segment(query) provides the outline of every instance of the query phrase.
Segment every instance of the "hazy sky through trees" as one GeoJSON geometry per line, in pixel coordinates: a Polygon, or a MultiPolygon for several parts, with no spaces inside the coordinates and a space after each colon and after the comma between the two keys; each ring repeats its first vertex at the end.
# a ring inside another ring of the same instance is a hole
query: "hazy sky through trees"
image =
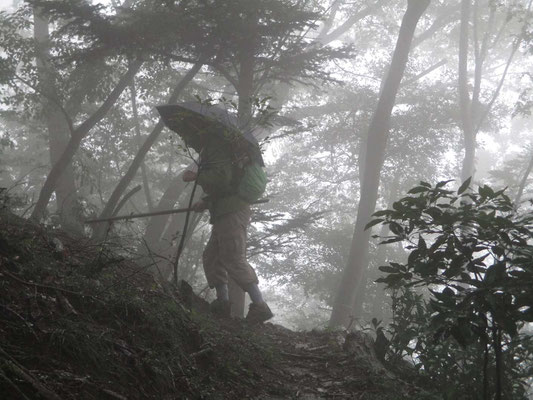
{"type": "MultiPolygon", "coordinates": [[[[293,31],[284,37],[301,37],[303,54],[312,54],[324,27],[331,33],[355,17],[361,17],[325,46],[332,54],[313,60],[308,71],[289,83],[281,74],[303,67],[280,49],[281,60],[290,64],[280,71],[266,63],[257,78],[274,71],[272,77],[257,85],[258,98],[275,97],[281,114],[292,121],[273,132],[274,140],[265,145],[271,202],[258,212],[251,249],[260,274],[279,288],[291,287],[295,300],[319,304],[320,318],[325,317],[346,258],[360,194],[360,175],[364,158],[365,136],[394,47],[407,1],[322,1],[305,3],[320,15],[314,28],[293,31]],[[351,51],[339,56],[345,46],[352,46],[351,51]]],[[[457,86],[459,22],[459,1],[432,1],[415,32],[415,40],[443,17],[443,24],[411,49],[405,73],[392,114],[390,139],[384,164],[377,208],[386,208],[420,180],[434,181],[458,178],[464,150],[459,121],[457,86]]],[[[197,53],[183,55],[178,48],[176,59],[148,58],[135,78],[135,87],[129,86],[108,113],[88,134],[73,157],[77,186],[85,214],[98,214],[107,203],[117,184],[125,174],[143,141],[159,121],[154,107],[167,101],[169,92],[191,68],[197,53]],[[132,118],[132,92],[138,107],[138,118],[132,118]]],[[[526,39],[515,56],[498,98],[476,137],[476,180],[514,189],[527,163],[526,151],[532,142],[527,115],[513,115],[517,101],[530,85],[531,38],[526,39]]],[[[18,190],[30,199],[35,198],[48,173],[46,130],[37,114],[39,98],[25,85],[20,83],[18,88],[25,97],[12,99],[15,103],[0,105],[1,110],[13,109],[16,116],[11,119],[0,117],[0,140],[6,136],[16,144],[12,149],[0,147],[0,186],[10,186],[21,180],[18,190]]],[[[141,190],[127,202],[123,212],[142,212],[150,208],[146,198],[178,205],[185,201],[178,190],[171,197],[170,190],[189,161],[183,154],[178,136],[165,129],[143,160],[144,177],[137,173],[126,193],[136,185],[149,186],[148,197],[141,190]]],[[[505,23],[506,6],[527,6],[528,0],[496,2],[494,28],[503,26],[501,36],[489,31],[492,39],[502,41],[491,48],[482,69],[480,104],[487,104],[498,83],[511,47],[523,23],[518,15],[505,23]]],[[[177,101],[225,97],[237,102],[235,55],[239,47],[231,43],[227,57],[221,65],[203,65],[177,101]]],[[[104,43],[119,55],[106,55],[97,76],[87,84],[94,87],[73,112],[75,125],[81,123],[104,99],[126,70],[128,56],[113,40],[104,43]]],[[[204,218],[195,230],[184,271],[201,291],[203,283],[198,259],[207,222],[204,218]]],[[[475,42],[481,45],[489,20],[487,0],[479,0],[477,37],[472,23],[468,72],[470,85],[474,82],[475,42]]],[[[58,36],[54,54],[70,55],[83,50],[83,35],[73,38],[58,36]]],[[[74,71],[57,62],[62,91],[74,95],[78,76],[70,76],[74,71]]],[[[154,221],[138,221],[129,225],[116,225],[117,234],[139,238],[154,221]]],[[[157,227],[158,238],[173,245],[180,221],[176,218],[157,227]]],[[[389,247],[384,256],[373,241],[371,269],[384,259],[405,256],[405,249],[389,247]]],[[[0,9],[12,9],[13,0],[0,0],[0,9]]],[[[265,62],[271,49],[266,48],[257,62],[265,62]]],[[[205,37],[198,35],[191,48],[202,44],[205,37]]],[[[242,38],[228,35],[228,39],[242,43],[242,38]]],[[[159,26],[146,26],[146,35],[159,26]]],[[[50,24],[53,33],[62,22],[50,24]]],[[[231,2],[204,2],[218,6],[231,2]]],[[[530,187],[524,191],[524,199],[531,195],[530,187]]],[[[19,62],[31,66],[33,59],[19,62]]],[[[110,1],[91,2],[111,5],[110,1]]],[[[26,29],[31,36],[31,23],[26,29]]],[[[111,6],[106,12],[115,13],[111,6]]],[[[167,2],[173,4],[196,2],[167,2]]]]}

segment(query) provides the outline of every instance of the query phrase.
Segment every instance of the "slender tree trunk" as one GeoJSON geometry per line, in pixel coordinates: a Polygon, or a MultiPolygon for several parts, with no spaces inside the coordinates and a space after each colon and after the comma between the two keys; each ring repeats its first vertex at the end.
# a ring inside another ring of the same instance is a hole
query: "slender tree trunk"
{"type": "MultiPolygon", "coordinates": [[[[187,185],[182,179],[182,174],[178,174],[170,183],[167,189],[164,193],[159,202],[153,211],[155,212],[173,208],[178,201],[179,198],[185,189],[187,185]]],[[[148,222],[144,235],[144,243],[151,249],[155,249],[166,227],[169,217],[167,216],[153,216],[148,222]]]]}
{"type": "MultiPolygon", "coordinates": [[[[172,228],[173,223],[173,219],[169,219],[168,215],[152,216],[149,220],[143,238],[142,243],[137,250],[143,257],[137,262],[141,265],[146,265],[156,263],[151,269],[156,278],[160,278],[167,279],[172,271],[173,249],[178,232],[178,228],[172,228]]],[[[170,183],[167,189],[153,210],[154,212],[172,209],[179,200],[186,197],[185,189],[187,185],[182,179],[182,174],[178,174],[170,183]]]]}
{"type": "MultiPolygon", "coordinates": [[[[353,306],[355,319],[363,316],[364,310],[364,303],[367,298],[368,286],[373,283],[371,279],[374,279],[376,274],[375,271],[370,271],[367,266],[364,272],[363,278],[360,282],[360,287],[357,288],[354,304],[353,306]]],[[[389,197],[387,203],[387,208],[391,208],[393,202],[397,199],[400,174],[397,173],[389,189],[389,197]]],[[[376,266],[378,267],[384,264],[386,260],[386,246],[382,245],[378,245],[376,257],[375,256],[376,266]]],[[[387,225],[382,225],[380,231],[379,236],[382,237],[387,236],[389,231],[387,225]]],[[[377,291],[374,302],[378,303],[377,291]]],[[[382,289],[382,284],[377,285],[382,289]]],[[[377,315],[371,315],[371,317],[375,317],[377,315]]]]}
{"type": "Polygon", "coordinates": [[[533,168],[533,153],[532,153],[527,167],[522,178],[521,179],[514,202],[515,204],[516,210],[519,207],[528,178],[533,168]]]}
{"type": "Polygon", "coordinates": [[[489,378],[488,374],[489,356],[489,348],[488,344],[484,341],[482,342],[484,354],[483,361],[483,371],[482,369],[483,377],[483,399],[488,399],[489,397],[489,384],[488,382],[489,378]]]}
{"type": "Polygon", "coordinates": [[[495,356],[495,400],[502,400],[503,385],[504,363],[502,357],[502,337],[501,330],[495,326],[493,321],[492,331],[493,335],[493,339],[492,343],[495,356]]]}
{"type": "Polygon", "coordinates": [[[475,160],[476,140],[472,115],[472,104],[469,93],[468,84],[468,65],[469,28],[471,0],[461,0],[461,17],[460,30],[459,51],[458,84],[459,102],[461,122],[463,133],[465,151],[461,173],[461,181],[464,182],[469,178],[474,176],[475,170],[475,160]]]}
{"type": "Polygon", "coordinates": [[[418,21],[430,2],[429,0],[409,0],[407,10],[403,18],[398,39],[389,70],[374,114],[368,130],[368,136],[366,158],[361,188],[361,195],[351,248],[347,265],[344,271],[340,286],[336,295],[330,322],[330,327],[347,326],[349,322],[355,297],[355,291],[364,270],[368,264],[368,258],[370,231],[364,229],[375,209],[378,193],[381,168],[384,160],[390,125],[390,118],[396,95],[407,63],[410,47],[418,21]]]}
{"type": "MultiPolygon", "coordinates": [[[[130,86],[131,101],[133,117],[134,121],[134,128],[136,133],[136,137],[139,148],[138,152],[142,147],[141,129],[140,124],[137,104],[135,79],[130,86]]],[[[140,167],[144,191],[149,212],[153,210],[154,206],[149,184],[147,169],[144,160],[143,160],[140,167]]]]}
{"type": "Polygon", "coordinates": [[[94,113],[78,127],[73,130],[70,138],[63,152],[51,169],[39,194],[38,200],[32,213],[31,218],[38,221],[41,220],[44,215],[51,196],[56,187],[57,183],[63,172],[71,162],[82,141],[94,126],[103,119],[109,110],[115,103],[121,94],[141,67],[142,62],[138,61],[132,64],[126,73],[122,76],[120,80],[104,102],[94,113]]]}
{"type": "MultiPolygon", "coordinates": [[[[476,136],[498,97],[515,54],[525,37],[527,30],[525,21],[522,28],[520,36],[515,39],[512,45],[510,53],[496,89],[487,105],[482,107],[480,98],[483,68],[489,49],[490,36],[493,26],[495,7],[491,5],[487,30],[479,46],[477,35],[478,20],[477,7],[473,10],[475,15],[471,16],[471,0],[461,0],[461,16],[459,46],[458,88],[461,125],[463,132],[465,152],[461,173],[461,181],[475,176],[476,136]],[[468,80],[469,24],[472,19],[474,27],[474,77],[472,99],[470,99],[468,80]]],[[[529,0],[523,20],[527,21],[533,1],[529,0]]]]}
{"type": "MultiPolygon", "coordinates": [[[[107,218],[112,214],[115,207],[124,192],[137,172],[146,155],[159,136],[164,127],[163,123],[160,119],[133,160],[128,170],[118,183],[111,195],[99,218],[107,218]]],[[[203,61],[198,61],[179,82],[169,98],[168,103],[174,103],[188,83],[192,80],[203,64],[203,61]]],[[[102,240],[109,226],[108,222],[96,225],[92,236],[93,240],[100,241],[102,240]]]]}
{"type": "MultiPolygon", "coordinates": [[[[161,271],[164,271],[164,278],[169,279],[172,273],[175,259],[178,249],[178,242],[181,237],[185,222],[186,214],[182,213],[173,216],[159,243],[159,245],[163,262],[158,264],[161,271]]],[[[189,242],[197,226],[201,219],[201,214],[193,214],[190,222],[189,222],[184,243],[184,249],[189,242]]],[[[180,260],[180,270],[178,273],[180,280],[185,278],[183,261],[180,260]]],[[[197,201],[204,195],[198,187],[193,202],[197,201]]]]}
{"type": "MultiPolygon", "coordinates": [[[[249,35],[241,45],[239,57],[239,71],[237,93],[238,91],[238,117],[241,130],[245,131],[254,128],[251,126],[252,120],[252,98],[254,94],[254,69],[255,63],[256,33],[256,27],[257,21],[256,16],[249,16],[249,35]]],[[[229,295],[232,306],[232,315],[239,318],[244,317],[245,307],[245,293],[231,278],[229,281],[229,295]]]]}
{"type": "MultiPolygon", "coordinates": [[[[70,127],[63,110],[61,108],[61,101],[57,90],[55,74],[49,62],[49,21],[34,8],[34,37],[38,47],[37,52],[36,64],[38,69],[40,90],[44,94],[43,101],[43,110],[48,132],[51,166],[57,162],[63,152],[70,137],[70,127]]],[[[62,227],[68,232],[78,235],[82,235],[84,230],[80,217],[80,208],[72,163],[69,162],[59,177],[55,189],[57,208],[62,227]]]]}
{"type": "MultiPolygon", "coordinates": [[[[149,221],[143,239],[143,243],[139,250],[140,253],[146,256],[138,263],[146,265],[155,261],[158,264],[151,269],[155,270],[158,269],[166,280],[172,271],[177,249],[176,242],[184,226],[185,214],[174,215],[169,222],[169,216],[154,216],[149,221]]],[[[153,212],[164,210],[171,209],[179,202],[188,202],[192,186],[182,181],[182,173],[169,183],[170,184],[153,212]]],[[[195,217],[192,223],[189,224],[188,235],[194,230],[198,222],[195,217]]],[[[203,195],[201,188],[197,188],[194,201],[198,201],[203,195]]]]}

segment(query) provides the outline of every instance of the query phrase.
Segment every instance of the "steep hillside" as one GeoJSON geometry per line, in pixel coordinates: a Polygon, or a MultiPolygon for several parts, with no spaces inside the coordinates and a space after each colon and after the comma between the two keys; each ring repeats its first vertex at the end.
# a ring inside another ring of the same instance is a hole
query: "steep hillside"
{"type": "Polygon", "coordinates": [[[357,333],[346,336],[340,332],[295,332],[270,324],[251,326],[242,321],[213,319],[201,299],[170,289],[165,290],[133,262],[83,240],[75,240],[58,231],[51,231],[3,211],[0,217],[0,389],[2,399],[256,399],[324,398],[392,399],[423,397],[415,387],[399,380],[381,366],[373,354],[372,343],[366,335],[357,333]]]}

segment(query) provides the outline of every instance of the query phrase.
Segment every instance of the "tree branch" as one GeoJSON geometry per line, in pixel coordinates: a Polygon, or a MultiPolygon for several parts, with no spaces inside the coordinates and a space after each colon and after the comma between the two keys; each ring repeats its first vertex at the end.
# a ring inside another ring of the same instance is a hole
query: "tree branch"
{"type": "Polygon", "coordinates": [[[232,76],[227,70],[220,65],[218,64],[208,64],[217,71],[237,90],[238,90],[239,86],[237,79],[232,76]]]}
{"type": "MultiPolygon", "coordinates": [[[[500,92],[515,54],[526,35],[529,18],[524,18],[524,23],[522,27],[521,34],[515,41],[513,45],[512,49],[507,61],[505,68],[498,85],[490,101],[485,108],[483,113],[478,121],[475,132],[478,132],[480,129],[482,124],[488,115],[500,92]]],[[[526,16],[529,16],[533,0],[530,0],[527,7],[526,12],[526,16]]]]}
{"type": "Polygon", "coordinates": [[[33,85],[28,81],[16,74],[15,73],[14,77],[30,88],[36,93],[41,95],[52,102],[57,106],[63,115],[69,127],[70,133],[72,134],[74,130],[73,122],[68,113],[61,103],[57,99],[55,96],[49,95],[45,93],[38,88],[33,85]]]}
{"type": "Polygon", "coordinates": [[[73,134],[77,136],[84,136],[98,123],[102,120],[118,99],[121,94],[130,83],[132,79],[137,73],[143,62],[137,59],[136,61],[132,62],[126,73],[125,73],[116,86],[108,96],[102,105],[98,108],[96,112],[94,113],[78,127],[75,130],[73,134]]]}
{"type": "Polygon", "coordinates": [[[317,37],[317,43],[319,43],[323,46],[326,45],[339,37],[345,33],[357,22],[368,16],[378,8],[382,6],[386,2],[383,0],[378,0],[378,1],[355,14],[346,20],[346,21],[333,31],[324,35],[317,37]]]}
{"type": "MultiPolygon", "coordinates": [[[[143,144],[133,160],[128,170],[119,182],[113,191],[99,218],[106,218],[111,215],[122,194],[125,190],[137,172],[140,165],[148,152],[159,136],[164,127],[162,120],[159,120],[154,128],[143,144]]],[[[187,85],[194,77],[202,67],[203,60],[196,62],[193,66],[183,77],[178,83],[168,99],[168,104],[174,103],[187,85]]],[[[95,229],[93,233],[93,239],[98,240],[103,237],[103,235],[107,229],[107,224],[100,224],[95,229]]]]}
{"type": "Polygon", "coordinates": [[[413,41],[412,48],[416,47],[426,40],[432,37],[435,33],[455,20],[455,14],[459,11],[456,5],[450,7],[446,12],[442,13],[439,17],[435,19],[433,23],[428,29],[417,36],[413,41]]]}
{"type": "Polygon", "coordinates": [[[71,161],[79,147],[83,139],[95,125],[103,119],[109,110],[118,99],[120,95],[129,84],[142,65],[142,61],[134,61],[126,72],[122,77],[104,102],[97,111],[72,132],[72,135],[64,151],[49,173],[41,190],[35,207],[30,218],[38,221],[42,219],[44,215],[51,196],[63,171],[71,161]]]}
{"type": "Polygon", "coordinates": [[[402,88],[411,84],[419,80],[423,77],[434,71],[442,66],[447,64],[447,59],[442,59],[442,60],[430,67],[418,74],[416,76],[409,80],[401,84],[400,87],[402,88]]]}

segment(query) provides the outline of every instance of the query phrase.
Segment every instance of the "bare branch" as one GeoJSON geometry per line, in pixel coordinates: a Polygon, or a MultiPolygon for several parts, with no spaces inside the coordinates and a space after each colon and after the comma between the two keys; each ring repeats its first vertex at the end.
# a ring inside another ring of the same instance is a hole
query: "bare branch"
{"type": "Polygon", "coordinates": [[[400,85],[402,88],[411,84],[419,80],[423,77],[427,75],[437,69],[447,64],[447,59],[442,59],[442,60],[430,67],[418,74],[416,76],[400,85]]]}
{"type": "Polygon", "coordinates": [[[333,31],[324,35],[317,37],[317,43],[323,46],[326,45],[339,37],[345,33],[356,23],[369,15],[377,9],[381,7],[385,2],[384,0],[378,0],[378,1],[358,12],[346,20],[346,21],[333,31]]]}
{"type": "Polygon", "coordinates": [[[115,87],[104,102],[94,114],[73,131],[72,135],[63,152],[49,173],[41,190],[35,207],[30,217],[35,220],[40,220],[44,215],[51,196],[56,186],[58,180],[66,167],[71,161],[83,139],[96,124],[102,120],[138,71],[142,65],[142,61],[136,61],[131,64],[129,69],[121,78],[115,87]]]}

